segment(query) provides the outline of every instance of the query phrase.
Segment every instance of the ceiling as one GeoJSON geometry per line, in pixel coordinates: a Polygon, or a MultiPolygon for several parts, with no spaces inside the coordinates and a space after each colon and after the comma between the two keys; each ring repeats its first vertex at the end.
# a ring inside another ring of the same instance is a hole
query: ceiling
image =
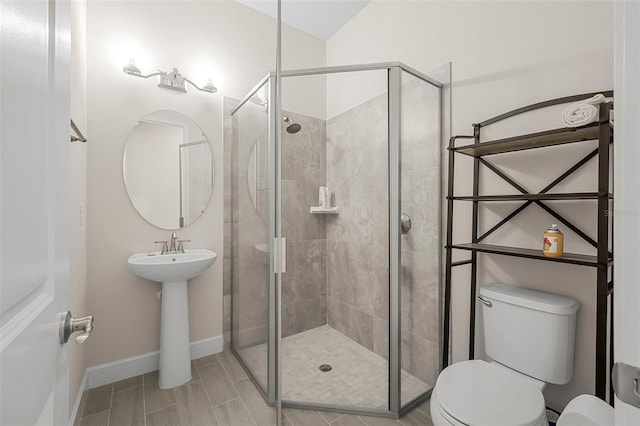
{"type": "MultiPolygon", "coordinates": [[[[368,4],[371,0],[282,0],[282,21],[291,26],[326,41],[341,28],[368,4]]],[[[236,0],[243,4],[275,18],[277,13],[277,2],[273,0],[236,0]]]]}

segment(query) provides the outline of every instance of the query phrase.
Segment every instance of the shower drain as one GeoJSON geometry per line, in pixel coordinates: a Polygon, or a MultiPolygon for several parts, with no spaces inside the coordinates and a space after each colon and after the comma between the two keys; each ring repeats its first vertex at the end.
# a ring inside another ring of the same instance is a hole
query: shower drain
{"type": "Polygon", "coordinates": [[[319,370],[322,372],[328,372],[332,370],[332,366],[328,364],[323,364],[319,366],[319,370]]]}

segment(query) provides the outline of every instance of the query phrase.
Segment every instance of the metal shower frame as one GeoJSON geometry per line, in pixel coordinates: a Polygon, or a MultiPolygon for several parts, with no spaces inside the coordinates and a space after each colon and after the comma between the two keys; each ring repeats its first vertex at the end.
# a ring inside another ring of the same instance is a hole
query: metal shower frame
{"type": "MultiPolygon", "coordinates": [[[[281,162],[280,123],[281,115],[277,79],[277,74],[272,72],[265,75],[228,115],[233,115],[261,89],[267,84],[269,88],[268,103],[277,107],[268,109],[268,171],[268,206],[269,278],[268,371],[266,392],[231,344],[231,349],[269,404],[285,407],[339,412],[397,418],[427,400],[431,394],[430,389],[402,407],[401,397],[401,299],[400,295],[401,239],[401,189],[402,75],[403,71],[439,89],[439,101],[442,112],[445,105],[443,89],[448,86],[400,62],[378,63],[281,71],[282,78],[366,71],[386,70],[388,87],[388,139],[389,205],[389,295],[389,383],[388,390],[389,402],[387,410],[372,408],[289,401],[282,401],[281,376],[280,336],[281,278],[282,251],[283,243],[280,220],[281,204],[280,166],[281,162]]],[[[443,311],[439,309],[439,365],[442,365],[443,348],[442,331],[443,311]]],[[[439,274],[439,298],[443,298],[442,269],[439,274]]],[[[439,124],[441,135],[449,134],[441,117],[439,124]]],[[[442,197],[438,197],[440,205],[438,211],[442,212],[442,197]]],[[[439,165],[442,171],[442,156],[438,155],[439,165]]],[[[233,302],[231,317],[234,322],[233,302]]],[[[439,143],[438,150],[442,149],[443,143],[439,143]]],[[[438,247],[442,247],[440,235],[438,247]]],[[[438,219],[441,225],[441,212],[438,219]]]]}

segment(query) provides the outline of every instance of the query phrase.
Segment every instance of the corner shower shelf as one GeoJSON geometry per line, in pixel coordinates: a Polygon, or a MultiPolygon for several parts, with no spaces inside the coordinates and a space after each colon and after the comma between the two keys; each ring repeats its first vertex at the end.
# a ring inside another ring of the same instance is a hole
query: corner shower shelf
{"type": "MultiPolygon", "coordinates": [[[[447,210],[446,270],[444,292],[444,345],[443,368],[448,366],[450,334],[452,268],[464,265],[471,265],[469,308],[470,312],[469,331],[469,359],[475,358],[476,310],[476,298],[479,263],[478,253],[507,256],[592,267],[596,271],[595,310],[595,394],[603,400],[607,396],[607,373],[611,367],[612,354],[611,350],[612,322],[608,322],[609,298],[613,291],[613,255],[609,250],[610,234],[613,218],[606,213],[612,208],[613,196],[610,192],[610,145],[613,140],[613,126],[610,121],[613,103],[599,104],[599,114],[597,122],[578,128],[560,128],[480,143],[480,129],[511,117],[546,107],[585,100],[597,93],[593,93],[555,99],[519,108],[473,125],[473,135],[455,136],[450,139],[448,150],[449,160],[447,210]],[[574,233],[596,249],[596,256],[566,253],[561,257],[545,257],[541,250],[485,244],[485,239],[531,205],[537,205],[574,233]],[[574,143],[596,140],[598,146],[537,193],[529,193],[525,188],[485,157],[493,155],[574,143]],[[578,226],[558,212],[548,201],[567,201],[572,200],[594,200],[597,205],[597,236],[593,239],[578,226]],[[598,179],[597,192],[548,193],[595,157],[597,162],[598,179]],[[471,242],[453,244],[453,211],[455,201],[472,202],[473,207],[471,233],[471,242]],[[454,196],[454,170],[456,154],[463,154],[473,157],[473,194],[464,196],[454,196]],[[483,234],[480,233],[480,202],[517,202],[522,203],[483,234]],[[519,194],[480,195],[480,166],[488,168],[516,190],[519,194]],[[468,259],[453,261],[453,250],[461,250],[471,252],[468,259]],[[473,140],[471,144],[456,147],[456,139],[473,140]]],[[[613,97],[613,91],[601,92],[608,98],[613,97]]]]}
{"type": "Polygon", "coordinates": [[[337,207],[326,208],[320,207],[316,207],[312,206],[311,208],[310,206],[310,214],[314,214],[333,215],[338,215],[339,213],[339,208],[337,207]]]}

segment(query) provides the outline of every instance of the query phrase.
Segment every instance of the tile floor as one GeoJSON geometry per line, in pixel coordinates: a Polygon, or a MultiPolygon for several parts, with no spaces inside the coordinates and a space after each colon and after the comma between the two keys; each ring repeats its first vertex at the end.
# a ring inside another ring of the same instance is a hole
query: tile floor
{"type": "MultiPolygon", "coordinates": [[[[386,408],[388,403],[388,361],[329,326],[325,325],[283,338],[282,351],[283,381],[283,399],[288,401],[309,402],[372,408],[386,408]],[[329,372],[321,372],[318,367],[322,364],[329,364],[334,368],[329,372]]],[[[258,377],[266,377],[266,344],[240,350],[240,354],[243,360],[258,377]]],[[[407,403],[433,387],[402,370],[402,402],[407,403]]]]}
{"type": "MultiPolygon", "coordinates": [[[[225,352],[195,360],[192,364],[193,380],[189,383],[170,390],[159,389],[157,383],[158,375],[157,371],[86,391],[82,398],[75,426],[261,426],[275,425],[274,409],[268,406],[231,352],[225,352]]],[[[284,426],[370,426],[433,425],[429,416],[429,406],[428,401],[398,420],[325,412],[289,409],[284,410],[284,426]]]]}

